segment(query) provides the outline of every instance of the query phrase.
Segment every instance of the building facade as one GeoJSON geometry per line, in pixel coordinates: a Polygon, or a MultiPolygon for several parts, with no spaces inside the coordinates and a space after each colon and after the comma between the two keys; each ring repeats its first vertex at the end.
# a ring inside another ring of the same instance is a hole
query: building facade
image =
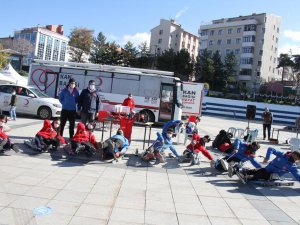
{"type": "Polygon", "coordinates": [[[45,27],[38,27],[26,28],[19,31],[15,31],[14,36],[14,46],[21,45],[28,45],[29,42],[31,45],[28,52],[25,57],[24,62],[25,65],[29,65],[33,59],[49,60],[56,61],[66,61],[66,57],[69,38],[63,35],[63,26],[61,25],[58,26],[54,25],[48,25],[45,27]]]}
{"type": "Polygon", "coordinates": [[[281,79],[280,72],[276,69],[277,65],[278,45],[281,17],[275,15],[263,13],[259,14],[252,14],[252,15],[221,19],[212,21],[212,23],[205,25],[201,25],[199,30],[200,40],[199,52],[201,53],[204,49],[212,52],[219,51],[223,59],[227,54],[234,53],[237,61],[236,75],[236,79],[241,86],[247,87],[250,92],[257,91],[261,83],[264,82],[281,79]]]}
{"type": "Polygon", "coordinates": [[[167,20],[161,19],[160,24],[152,29],[151,30],[150,49],[150,53],[154,55],[160,55],[163,51],[167,50],[172,49],[176,52],[180,51],[181,49],[185,49],[189,52],[192,59],[196,60],[198,52],[198,46],[199,40],[198,36],[192,34],[186,31],[182,28],[180,24],[178,24],[173,20],[167,20]]]}

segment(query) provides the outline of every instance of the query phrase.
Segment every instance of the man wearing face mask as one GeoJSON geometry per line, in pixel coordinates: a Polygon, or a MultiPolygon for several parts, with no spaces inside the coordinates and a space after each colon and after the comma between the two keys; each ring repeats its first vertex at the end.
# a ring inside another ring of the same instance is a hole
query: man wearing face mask
{"type": "Polygon", "coordinates": [[[60,135],[63,136],[63,133],[65,125],[67,120],[69,121],[69,132],[70,138],[72,138],[74,134],[75,123],[76,115],[76,106],[78,102],[79,94],[78,90],[77,90],[75,81],[72,77],[69,81],[68,85],[63,89],[59,95],[59,100],[62,105],[61,119],[60,130],[60,135]]]}
{"type": "Polygon", "coordinates": [[[87,88],[83,90],[82,91],[79,97],[78,104],[78,110],[80,113],[81,117],[81,121],[85,124],[89,122],[93,122],[93,121],[97,115],[100,108],[100,97],[96,89],[94,80],[90,80],[87,88]]]}

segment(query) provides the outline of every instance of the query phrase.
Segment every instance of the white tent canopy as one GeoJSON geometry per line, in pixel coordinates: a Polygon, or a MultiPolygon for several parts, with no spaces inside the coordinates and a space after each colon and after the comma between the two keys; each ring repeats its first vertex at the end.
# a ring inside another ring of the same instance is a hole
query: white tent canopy
{"type": "Polygon", "coordinates": [[[22,85],[27,85],[28,82],[27,79],[18,74],[15,70],[11,65],[12,64],[8,64],[4,69],[0,70],[0,82],[8,83],[12,83],[22,85]]]}

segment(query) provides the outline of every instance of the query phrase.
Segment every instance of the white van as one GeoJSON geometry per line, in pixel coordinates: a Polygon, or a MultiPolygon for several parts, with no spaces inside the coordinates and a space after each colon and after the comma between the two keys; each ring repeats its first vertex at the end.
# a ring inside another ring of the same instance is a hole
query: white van
{"type": "Polygon", "coordinates": [[[58,99],[51,98],[34,87],[20,85],[14,84],[0,84],[0,109],[3,111],[9,111],[10,107],[11,94],[13,89],[17,91],[16,92],[18,99],[17,98],[16,112],[24,114],[35,115],[43,119],[49,119],[52,117],[59,117],[61,114],[62,106],[58,99]]]}

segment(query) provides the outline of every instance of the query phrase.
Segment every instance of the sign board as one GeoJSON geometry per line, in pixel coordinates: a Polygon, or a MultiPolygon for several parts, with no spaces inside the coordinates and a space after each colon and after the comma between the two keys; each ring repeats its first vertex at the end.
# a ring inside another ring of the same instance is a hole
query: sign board
{"type": "Polygon", "coordinates": [[[183,106],[182,111],[183,115],[201,115],[202,104],[203,92],[204,87],[203,83],[183,82],[183,91],[182,102],[183,106]]]}

